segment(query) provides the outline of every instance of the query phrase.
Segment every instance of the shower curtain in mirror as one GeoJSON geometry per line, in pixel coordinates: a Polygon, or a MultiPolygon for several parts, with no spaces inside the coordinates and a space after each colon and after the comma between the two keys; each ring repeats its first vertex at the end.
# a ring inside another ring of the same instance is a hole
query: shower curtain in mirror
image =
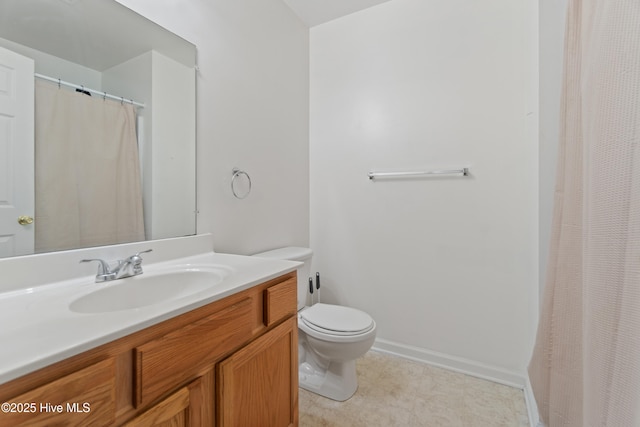
{"type": "Polygon", "coordinates": [[[548,427],[565,426],[591,426],[630,427],[640,426],[640,0],[569,0],[565,49],[564,80],[561,111],[561,129],[551,249],[537,338],[529,369],[530,379],[542,419],[548,427]]]}
{"type": "Polygon", "coordinates": [[[139,162],[135,128],[135,111],[133,106],[71,91],[43,81],[36,81],[35,148],[35,244],[36,252],[40,252],[87,247],[144,240],[143,212],[139,162]]]}

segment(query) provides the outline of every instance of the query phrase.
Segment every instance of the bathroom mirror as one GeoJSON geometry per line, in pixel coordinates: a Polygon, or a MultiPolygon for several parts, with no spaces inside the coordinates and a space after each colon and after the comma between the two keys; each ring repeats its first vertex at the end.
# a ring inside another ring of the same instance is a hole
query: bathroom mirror
{"type": "MultiPolygon", "coordinates": [[[[73,84],[87,89],[92,97],[121,103],[136,102],[144,106],[135,108],[135,130],[139,154],[140,176],[144,222],[144,232],[140,239],[148,240],[196,234],[196,172],[195,168],[196,46],[113,0],[0,0],[0,48],[33,60],[35,88],[42,81],[73,91],[73,84]]],[[[6,136],[13,125],[3,124],[3,116],[0,110],[0,257],[4,257],[44,252],[31,242],[38,227],[36,190],[31,197],[28,190],[11,186],[30,182],[35,186],[33,175],[38,175],[37,169],[27,175],[11,156],[25,152],[23,145],[33,143],[27,138],[14,141],[6,136]],[[21,197],[35,201],[31,207],[13,209],[21,197]]],[[[9,69],[0,62],[0,95],[12,79],[11,73],[2,73],[9,69]]],[[[61,250],[100,245],[96,243],[48,249],[61,250]]]]}

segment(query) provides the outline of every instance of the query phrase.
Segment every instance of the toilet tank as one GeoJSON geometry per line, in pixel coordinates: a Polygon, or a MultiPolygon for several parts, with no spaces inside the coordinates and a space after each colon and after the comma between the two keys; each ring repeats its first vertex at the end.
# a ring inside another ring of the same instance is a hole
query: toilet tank
{"type": "Polygon", "coordinates": [[[298,310],[304,307],[307,303],[309,292],[309,288],[308,281],[311,276],[311,260],[313,252],[310,248],[298,247],[285,247],[255,254],[252,256],[302,262],[305,263],[297,269],[298,286],[298,294],[297,298],[298,304],[298,310]]]}

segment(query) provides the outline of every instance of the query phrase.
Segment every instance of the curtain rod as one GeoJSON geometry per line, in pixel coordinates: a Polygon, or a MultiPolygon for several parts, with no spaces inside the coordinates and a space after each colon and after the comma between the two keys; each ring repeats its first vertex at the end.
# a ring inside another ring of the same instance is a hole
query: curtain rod
{"type": "Polygon", "coordinates": [[[145,104],[134,101],[130,99],[109,94],[105,92],[93,89],[87,88],[83,86],[68,82],[62,80],[58,78],[54,78],[44,75],[38,73],[34,73],[35,77],[44,80],[62,85],[73,88],[78,89],[92,93],[100,96],[104,99],[106,98],[122,102],[129,103],[137,107],[144,108],[145,104]]]}

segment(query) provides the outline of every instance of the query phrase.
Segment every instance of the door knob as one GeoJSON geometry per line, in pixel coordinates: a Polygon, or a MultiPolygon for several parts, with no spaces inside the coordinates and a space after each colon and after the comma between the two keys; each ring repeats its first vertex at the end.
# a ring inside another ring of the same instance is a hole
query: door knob
{"type": "Polygon", "coordinates": [[[18,219],[18,223],[21,225],[28,225],[33,223],[33,218],[29,216],[19,216],[18,219]]]}

